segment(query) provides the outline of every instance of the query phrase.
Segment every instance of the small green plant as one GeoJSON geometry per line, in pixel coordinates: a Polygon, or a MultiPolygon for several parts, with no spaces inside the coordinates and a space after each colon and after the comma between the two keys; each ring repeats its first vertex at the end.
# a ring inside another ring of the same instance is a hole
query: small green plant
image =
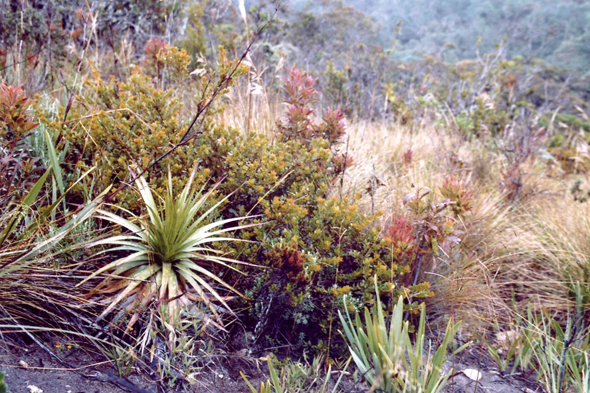
{"type": "Polygon", "coordinates": [[[588,329],[584,320],[584,305],[582,297],[583,293],[579,284],[573,284],[577,305],[577,312],[573,315],[568,315],[564,322],[559,321],[556,315],[551,315],[545,310],[535,313],[530,303],[525,316],[517,316],[516,324],[520,333],[511,343],[507,354],[503,360],[497,350],[488,343],[489,352],[498,363],[502,371],[506,370],[510,362],[513,361],[512,373],[519,367],[524,371],[530,368],[535,369],[537,381],[550,393],[560,393],[566,391],[573,391],[579,393],[588,393],[590,366],[589,361],[590,351],[588,329]]]}
{"type": "Polygon", "coordinates": [[[508,348],[505,356],[490,343],[486,339],[485,343],[488,348],[488,352],[497,363],[501,372],[506,372],[510,364],[512,363],[511,373],[515,372],[520,365],[521,370],[526,370],[530,365],[534,354],[529,337],[530,336],[529,332],[518,332],[517,336],[512,338],[508,343],[508,348]]]}
{"type": "Polygon", "coordinates": [[[132,316],[128,324],[129,330],[139,318],[142,311],[153,301],[165,305],[164,314],[172,325],[177,321],[181,306],[192,304],[196,301],[202,301],[208,306],[221,326],[222,322],[211,300],[218,300],[226,309],[231,310],[224,299],[211,285],[216,282],[237,293],[233,287],[211,272],[210,265],[218,265],[235,270],[230,264],[247,264],[224,256],[210,244],[236,240],[228,237],[226,233],[260,224],[240,225],[221,229],[224,225],[249,218],[241,217],[206,223],[220,205],[228,199],[228,195],[206,211],[202,212],[216,185],[204,194],[192,190],[195,166],[181,195],[174,195],[171,176],[169,175],[168,189],[163,202],[157,204],[145,179],[141,177],[135,182],[147,210],[147,218],[133,215],[130,220],[106,211],[101,211],[98,217],[126,229],[128,233],[112,236],[96,241],[88,246],[114,245],[110,249],[100,252],[125,252],[129,254],[102,267],[85,279],[79,285],[107,271],[113,272],[90,293],[116,293],[108,307],[99,316],[100,320],[122,302],[125,308],[132,316]]]}
{"type": "Polygon", "coordinates": [[[344,375],[349,365],[351,358],[345,363],[338,379],[331,390],[328,386],[330,381],[333,367],[329,366],[325,376],[322,376],[323,361],[322,357],[315,357],[311,365],[307,364],[295,363],[288,361],[278,372],[273,364],[272,356],[268,356],[267,360],[270,377],[266,382],[261,382],[260,389],[256,389],[248,380],[243,372],[239,372],[250,389],[252,393],[270,393],[274,390],[275,393],[282,393],[303,391],[313,393],[325,393],[329,392],[336,393],[344,375]]]}
{"type": "Polygon", "coordinates": [[[512,330],[501,332],[496,335],[496,343],[492,344],[486,340],[484,342],[488,348],[488,352],[497,363],[501,372],[506,372],[512,362],[511,374],[515,372],[520,367],[520,371],[527,371],[533,364],[535,353],[535,330],[525,328],[532,319],[532,315],[522,316],[516,313],[514,327],[512,330]],[[502,354],[502,349],[505,349],[505,355],[502,354]]]}
{"type": "Polygon", "coordinates": [[[537,367],[537,378],[549,393],[560,393],[573,386],[576,392],[588,393],[587,382],[589,369],[588,358],[588,337],[580,344],[576,345],[584,336],[578,331],[574,318],[567,318],[565,330],[556,319],[545,314],[534,315],[529,307],[529,321],[532,327],[537,333],[534,338],[535,359],[537,367]]]}
{"type": "Polygon", "coordinates": [[[549,393],[561,393],[564,387],[565,365],[566,355],[568,351],[570,330],[570,324],[565,332],[555,319],[543,315],[535,316],[529,311],[529,319],[532,323],[531,328],[539,330],[536,338],[535,347],[535,358],[538,366],[537,373],[537,378],[544,386],[549,393]]]}
{"type": "MultiPolygon", "coordinates": [[[[505,372],[512,361],[515,360],[516,352],[521,342],[522,341],[518,338],[510,342],[506,356],[503,358],[498,350],[491,344],[486,340],[485,343],[488,348],[488,352],[496,362],[499,367],[501,372],[505,372]]],[[[517,367],[513,367],[513,371],[517,367]]]]}
{"type": "MultiPolygon", "coordinates": [[[[443,374],[441,368],[445,360],[447,349],[460,327],[460,322],[455,324],[449,321],[443,340],[432,356],[432,348],[430,344],[425,358],[425,307],[422,303],[420,320],[413,345],[410,336],[410,326],[408,322],[403,320],[403,298],[401,297],[393,308],[393,312],[389,323],[387,323],[377,289],[377,282],[375,278],[376,303],[373,307],[371,312],[365,307],[364,317],[364,324],[357,312],[353,322],[347,308],[345,315],[339,312],[340,317],[344,330],[343,334],[347,342],[351,354],[361,374],[374,389],[381,391],[394,393],[401,392],[419,392],[434,393],[442,391],[451,373],[443,374]]],[[[458,353],[471,343],[467,343],[457,349],[454,353],[458,353]]]]}
{"type": "Polygon", "coordinates": [[[0,393],[7,393],[8,389],[7,385],[4,381],[5,376],[5,372],[0,372],[0,393]]]}
{"type": "Polygon", "coordinates": [[[568,358],[566,360],[572,380],[572,385],[576,393],[590,393],[590,353],[588,345],[588,337],[585,343],[585,350],[578,354],[578,357],[573,351],[568,354],[568,358]]]}

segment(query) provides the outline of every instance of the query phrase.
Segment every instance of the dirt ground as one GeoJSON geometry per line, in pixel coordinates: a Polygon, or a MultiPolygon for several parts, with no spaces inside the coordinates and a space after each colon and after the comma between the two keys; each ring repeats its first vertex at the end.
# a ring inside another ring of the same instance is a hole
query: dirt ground
{"type": "Polygon", "coordinates": [[[449,359],[443,368],[446,372],[451,369],[455,370],[446,389],[446,393],[542,393],[546,391],[534,382],[535,376],[534,371],[528,374],[516,373],[511,375],[500,372],[497,364],[479,345],[472,345],[464,351],[457,355],[455,359],[449,359]],[[476,380],[467,376],[476,372],[480,373],[480,377],[476,380]]]}
{"type": "Polygon", "coordinates": [[[16,346],[12,343],[8,346],[5,341],[0,347],[0,371],[6,372],[5,381],[11,393],[98,393],[132,392],[143,393],[178,392],[251,393],[240,375],[240,371],[245,372],[251,382],[257,386],[269,377],[263,372],[267,369],[264,364],[245,361],[240,357],[229,357],[212,369],[204,369],[195,376],[196,384],[181,386],[169,386],[150,379],[146,372],[132,372],[124,378],[119,377],[117,370],[106,361],[98,362],[80,349],[67,348],[67,344],[59,344],[59,350],[52,346],[51,351],[57,354],[70,367],[66,367],[37,345],[16,346]]]}
{"type": "MultiPolygon", "coordinates": [[[[254,362],[242,357],[228,356],[212,368],[203,369],[195,377],[196,383],[189,386],[168,386],[153,380],[145,373],[132,372],[124,378],[119,377],[116,369],[104,361],[98,362],[79,349],[58,348],[60,357],[70,368],[66,368],[35,343],[25,347],[4,343],[0,347],[0,370],[6,372],[5,380],[11,393],[106,393],[125,392],[148,393],[173,392],[251,393],[239,374],[242,370],[254,386],[259,386],[260,382],[268,379],[265,362],[254,362]]],[[[494,361],[476,346],[472,346],[454,359],[450,359],[445,366],[445,370],[455,369],[451,382],[445,390],[449,393],[487,393],[491,392],[506,393],[541,393],[545,391],[534,383],[534,375],[506,375],[500,372],[494,361]],[[469,378],[463,371],[469,369],[476,370],[482,374],[478,381],[469,378]]],[[[341,387],[344,391],[352,393],[365,393],[370,391],[363,383],[353,381],[352,376],[345,378],[341,387]]]]}
{"type": "Polygon", "coordinates": [[[136,376],[131,375],[128,380],[117,378],[117,371],[105,364],[96,364],[81,351],[77,350],[73,351],[69,354],[65,354],[64,359],[74,368],[66,368],[41,349],[32,345],[28,349],[23,348],[8,350],[4,347],[0,353],[0,369],[6,373],[5,380],[11,393],[110,393],[130,391],[143,392],[157,392],[156,388],[150,390],[146,383],[136,376]],[[124,381],[136,386],[139,390],[126,390],[122,385],[124,381]]]}

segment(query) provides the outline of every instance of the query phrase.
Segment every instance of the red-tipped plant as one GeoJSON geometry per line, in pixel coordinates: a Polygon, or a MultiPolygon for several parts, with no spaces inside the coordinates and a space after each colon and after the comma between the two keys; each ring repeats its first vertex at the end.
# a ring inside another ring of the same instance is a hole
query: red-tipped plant
{"type": "Polygon", "coordinates": [[[440,188],[440,192],[443,197],[447,199],[448,202],[451,202],[450,207],[453,212],[458,216],[463,216],[472,209],[472,197],[473,191],[468,189],[460,178],[455,175],[452,175],[445,178],[441,187],[440,188]]]}
{"type": "Polygon", "coordinates": [[[30,119],[28,109],[31,103],[24,93],[21,86],[8,86],[0,83],[0,137],[3,143],[9,148],[16,146],[20,141],[29,136],[31,131],[39,125],[30,119]]]}
{"type": "Polygon", "coordinates": [[[329,108],[325,110],[321,123],[313,122],[312,115],[316,112],[311,106],[318,101],[319,92],[313,87],[317,80],[294,66],[287,71],[287,76],[283,78],[284,85],[283,88],[285,95],[285,102],[288,106],[286,112],[286,117],[283,122],[279,125],[280,132],[285,140],[296,140],[308,146],[309,146],[312,139],[323,138],[329,141],[331,146],[336,144],[344,134],[346,129],[346,123],[345,116],[340,108],[334,109],[329,108]]]}

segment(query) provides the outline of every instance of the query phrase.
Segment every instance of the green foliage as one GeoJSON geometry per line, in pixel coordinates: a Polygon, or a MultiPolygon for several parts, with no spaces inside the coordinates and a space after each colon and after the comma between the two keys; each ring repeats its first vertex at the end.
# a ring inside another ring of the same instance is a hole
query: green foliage
{"type": "Polygon", "coordinates": [[[568,366],[568,370],[575,393],[586,393],[590,392],[590,347],[588,344],[588,340],[586,340],[585,347],[585,351],[576,354],[574,351],[569,352],[566,362],[568,366]]]}
{"type": "MultiPolygon", "coordinates": [[[[31,103],[20,87],[0,84],[0,145],[2,154],[0,168],[7,176],[2,177],[3,196],[0,204],[2,211],[0,218],[2,229],[0,236],[0,257],[5,258],[13,254],[13,262],[17,267],[19,262],[27,262],[55,246],[72,231],[86,220],[96,206],[96,201],[82,207],[70,217],[66,217],[65,204],[63,210],[59,210],[59,204],[71,189],[66,190],[62,182],[62,176],[56,156],[53,140],[47,136],[45,143],[51,167],[44,168],[39,157],[32,157],[28,139],[39,125],[32,120],[28,109],[31,103]],[[52,199],[49,204],[47,181],[50,173],[59,187],[54,187],[52,199]],[[62,221],[60,227],[50,228],[49,222],[56,219],[58,212],[62,221]]],[[[85,173],[77,182],[89,173],[85,173]]],[[[9,272],[14,267],[8,267],[9,272]]],[[[7,271],[0,273],[6,275],[7,271]]]]}
{"type": "Polygon", "coordinates": [[[222,325],[221,319],[211,299],[218,301],[226,308],[231,309],[209,282],[216,282],[233,291],[238,292],[211,271],[210,264],[231,268],[230,264],[243,263],[223,256],[221,252],[210,245],[231,240],[225,233],[252,226],[246,225],[221,228],[227,224],[249,218],[241,217],[206,223],[208,219],[225,200],[227,196],[206,211],[205,204],[214,191],[215,187],[206,193],[190,191],[196,168],[189,177],[181,195],[174,195],[171,175],[169,175],[167,192],[162,203],[156,203],[145,178],[141,177],[135,182],[147,210],[148,218],[133,216],[130,220],[102,210],[97,218],[108,221],[125,229],[126,233],[109,237],[93,242],[88,246],[113,245],[109,250],[99,253],[125,251],[126,255],[100,268],[79,284],[108,271],[113,271],[112,275],[104,279],[92,293],[114,293],[111,303],[97,318],[102,319],[122,301],[127,312],[132,315],[126,328],[131,329],[142,313],[153,301],[165,306],[165,319],[173,326],[177,325],[182,306],[190,306],[196,301],[203,301],[222,325]]]}
{"type": "Polygon", "coordinates": [[[185,37],[180,41],[179,46],[192,56],[193,64],[195,65],[199,55],[205,54],[207,51],[207,47],[204,24],[202,20],[205,10],[206,2],[193,2],[187,6],[186,13],[188,17],[188,24],[185,33],[185,37]]]}
{"type": "Polygon", "coordinates": [[[403,125],[412,124],[413,120],[413,114],[411,110],[400,94],[398,94],[395,90],[396,85],[393,83],[388,83],[384,85],[384,90],[387,104],[387,108],[388,112],[392,114],[395,121],[396,121],[403,125]]]}
{"type": "Polygon", "coordinates": [[[587,376],[590,371],[590,366],[588,362],[589,350],[587,328],[583,321],[579,320],[580,314],[573,318],[568,318],[565,329],[553,318],[545,314],[536,315],[528,308],[527,329],[533,329],[532,340],[535,356],[535,363],[537,367],[537,378],[550,393],[561,393],[569,386],[573,386],[576,392],[584,393],[588,392],[587,376]]]}
{"type": "Polygon", "coordinates": [[[62,0],[39,1],[35,0],[24,3],[6,2],[0,3],[0,14],[4,15],[0,23],[0,49],[8,50],[16,47],[21,39],[24,45],[21,54],[26,61],[26,66],[32,66],[38,64],[42,58],[41,49],[50,49],[54,56],[64,57],[64,47],[67,41],[67,30],[62,28],[63,23],[68,24],[73,22],[74,9],[78,8],[73,1],[62,0]],[[64,18],[58,22],[59,17],[64,18]],[[63,11],[68,10],[70,14],[63,11]]]}
{"type": "Polygon", "coordinates": [[[381,26],[377,33],[377,41],[387,47],[392,46],[392,37],[396,49],[395,58],[405,61],[417,60],[422,54],[440,56],[447,62],[454,62],[474,57],[476,44],[484,51],[490,51],[502,36],[507,36],[511,44],[511,52],[527,58],[539,58],[551,61],[562,66],[583,70],[587,68],[588,60],[587,47],[588,35],[585,29],[587,22],[588,3],[571,0],[564,0],[556,3],[549,0],[499,0],[491,1],[453,0],[442,3],[435,0],[419,0],[412,2],[397,0],[345,0],[344,4],[352,6],[374,19],[381,26]]]}
{"type": "Polygon", "coordinates": [[[60,208],[62,200],[71,188],[51,201],[47,183],[49,176],[54,171],[50,168],[27,190],[22,198],[16,198],[0,212],[0,225],[2,229],[0,245],[0,301],[2,316],[8,324],[34,326],[45,328],[65,327],[62,332],[71,330],[72,321],[83,313],[71,299],[78,298],[79,294],[73,294],[69,286],[71,278],[64,273],[59,279],[59,267],[72,256],[76,254],[83,245],[84,239],[81,235],[88,227],[91,218],[96,212],[104,197],[104,193],[70,213],[60,208]],[[53,269],[55,275],[50,280],[31,277],[33,272],[46,272],[53,269]]]}
{"type": "MultiPolygon", "coordinates": [[[[523,329],[521,330],[513,330],[508,332],[504,332],[497,337],[506,337],[508,342],[500,342],[498,339],[495,344],[491,344],[486,339],[485,343],[488,349],[488,353],[498,364],[501,372],[506,372],[512,363],[511,374],[515,373],[517,369],[524,371],[528,370],[533,363],[535,353],[533,336],[534,332],[530,330],[523,329]],[[501,346],[508,350],[503,355],[499,349],[500,345],[501,346]]],[[[523,320],[518,315],[516,326],[521,327],[523,320]]]]}
{"type": "Polygon", "coordinates": [[[13,210],[9,219],[4,222],[5,226],[0,235],[0,246],[15,233],[23,217],[22,213],[26,214],[36,200],[50,172],[49,168],[31,188],[24,198],[17,206],[13,206],[13,210]]]}
{"type": "Polygon", "coordinates": [[[353,70],[350,66],[346,65],[344,70],[337,70],[333,62],[328,60],[325,73],[327,79],[323,85],[323,93],[325,98],[330,104],[342,107],[347,115],[361,112],[360,104],[361,88],[359,82],[353,83],[351,80],[353,70]]]}
{"type": "MultiPolygon", "coordinates": [[[[96,166],[93,182],[95,190],[101,190],[110,184],[117,184],[127,178],[129,165],[135,164],[144,167],[160,152],[162,147],[179,140],[183,124],[179,124],[178,118],[180,105],[171,90],[163,91],[155,88],[148,77],[139,72],[132,75],[127,83],[115,84],[113,80],[107,85],[96,75],[90,86],[96,93],[96,97],[87,94],[85,106],[92,109],[88,115],[74,107],[70,115],[74,120],[65,124],[66,132],[64,136],[70,144],[66,165],[68,174],[86,170],[92,166],[96,166]],[[111,131],[118,129],[117,134],[111,131]]],[[[59,133],[60,123],[55,119],[47,123],[48,128],[55,134],[59,133]]],[[[129,204],[136,199],[126,192],[119,197],[119,201],[128,203],[127,207],[136,207],[129,204]]],[[[168,161],[164,163],[170,166],[174,176],[178,175],[177,162],[168,161]]],[[[84,192],[90,192],[88,184],[84,192]]]]}
{"type": "MultiPolygon", "coordinates": [[[[379,299],[377,284],[377,278],[375,278],[375,287],[377,301],[372,308],[372,313],[365,307],[364,318],[364,324],[357,311],[354,323],[347,309],[345,315],[339,311],[339,316],[343,326],[343,334],[347,342],[349,350],[360,373],[370,384],[371,388],[393,393],[400,392],[440,392],[444,387],[451,373],[443,374],[441,369],[446,357],[447,349],[460,327],[460,323],[454,324],[449,321],[444,337],[433,355],[431,352],[433,344],[430,344],[425,357],[425,307],[422,303],[420,320],[413,345],[411,340],[409,323],[403,320],[403,297],[399,298],[393,309],[390,321],[386,323],[383,307],[379,299]]],[[[469,343],[457,348],[456,353],[464,349],[469,343]]]]}
{"type": "Polygon", "coordinates": [[[336,3],[331,4],[327,3],[316,3],[317,10],[304,11],[296,13],[287,39],[298,47],[307,47],[309,59],[315,61],[333,58],[339,58],[350,51],[350,48],[369,43],[375,34],[375,23],[361,11],[355,8],[336,3]]]}
{"type": "Polygon", "coordinates": [[[0,393],[6,393],[8,392],[8,388],[5,382],[4,383],[5,372],[0,372],[0,393]]]}
{"type": "MultiPolygon", "coordinates": [[[[198,131],[203,133],[152,168],[147,185],[158,195],[166,195],[165,189],[178,193],[183,187],[190,167],[198,163],[200,169],[194,180],[194,187],[202,187],[209,178],[215,181],[225,178],[206,202],[210,207],[222,200],[218,195],[233,195],[220,205],[219,218],[234,219],[249,215],[264,215],[259,221],[273,221],[264,227],[242,229],[240,238],[260,243],[219,244],[219,249],[267,269],[239,267],[246,277],[219,264],[211,266],[211,272],[252,300],[244,316],[253,327],[259,345],[289,341],[299,350],[315,346],[318,351],[339,346],[340,339],[334,334],[337,324],[336,309],[342,306],[342,295],[349,293],[349,304],[361,307],[373,301],[371,278],[376,274],[381,278],[386,294],[416,291],[416,296],[431,296],[421,285],[402,287],[396,283],[396,278],[410,269],[395,259],[377,229],[370,226],[375,218],[359,214],[355,200],[336,199],[330,193],[353,160],[340,151],[339,145],[346,125],[341,111],[327,109],[319,122],[312,118],[315,93],[313,78],[293,68],[284,82],[288,105],[285,119],[278,126],[277,141],[256,133],[245,135],[234,129],[214,124],[211,117],[206,117],[198,131]],[[166,181],[166,169],[170,170],[171,180],[166,181]]],[[[226,60],[225,50],[220,50],[217,71],[208,69],[205,75],[190,82],[187,78],[188,57],[185,51],[154,44],[154,50],[150,52],[155,81],[136,69],[125,82],[105,82],[97,71],[88,83],[87,94],[75,101],[64,123],[65,108],[61,108],[56,116],[45,115],[41,118],[52,135],[62,135],[69,148],[62,168],[70,177],[96,165],[93,176],[74,186],[80,198],[95,195],[110,184],[118,185],[129,177],[129,166],[145,167],[172,146],[180,142],[187,125],[181,114],[179,94],[190,85],[202,96],[197,107],[201,108],[215,90],[207,85],[220,86],[237,64],[226,60]],[[157,86],[159,81],[171,88],[164,90],[157,86]]],[[[128,189],[117,194],[119,205],[137,214],[145,208],[132,190],[128,189]]],[[[246,70],[240,67],[234,79],[246,70]]],[[[131,289],[136,294],[141,293],[138,286],[131,289]]],[[[407,305],[408,309],[416,308],[415,303],[407,305]]]]}
{"type": "Polygon", "coordinates": [[[85,57],[90,43],[110,49],[115,57],[115,68],[119,73],[117,53],[122,46],[122,42],[131,42],[139,48],[143,47],[148,36],[178,33],[179,26],[167,22],[184,16],[184,6],[175,1],[141,0],[94,1],[90,4],[76,0],[35,0],[24,2],[12,2],[4,1],[0,3],[0,14],[4,16],[0,22],[0,75],[15,80],[21,80],[15,71],[18,70],[26,75],[28,82],[37,88],[46,84],[55,83],[60,76],[58,71],[85,57]]]}
{"type": "Polygon", "coordinates": [[[115,42],[126,33],[131,32],[133,40],[141,44],[145,36],[145,34],[142,38],[141,29],[149,29],[152,33],[149,35],[164,34],[174,28],[165,20],[170,19],[174,19],[182,16],[182,7],[177,2],[169,1],[147,0],[143,1],[133,0],[118,0],[114,1],[99,1],[94,5],[97,19],[100,23],[97,28],[98,32],[104,36],[109,36],[115,42]]]}
{"type": "MultiPolygon", "coordinates": [[[[582,130],[585,132],[590,132],[590,121],[571,114],[565,113],[560,113],[555,116],[554,123],[558,125],[563,128],[564,127],[571,129],[571,131],[578,132],[582,130]]],[[[550,122],[549,116],[545,116],[540,120],[539,124],[544,127],[548,127],[550,122]]]]}
{"type": "MultiPolygon", "coordinates": [[[[60,107],[57,114],[43,113],[41,119],[51,134],[56,136],[63,135],[62,147],[68,146],[66,161],[62,164],[71,177],[95,166],[94,176],[77,187],[78,195],[82,198],[91,197],[111,184],[118,185],[128,177],[130,165],[145,168],[172,146],[180,143],[184,133],[188,127],[188,122],[181,112],[182,105],[179,98],[183,91],[183,86],[191,85],[188,70],[190,56],[182,49],[159,45],[154,40],[148,57],[149,63],[147,68],[160,77],[155,80],[138,69],[133,71],[126,82],[115,82],[113,77],[107,84],[97,70],[87,83],[86,94],[78,100],[68,113],[68,120],[63,122],[67,107],[60,107]],[[158,79],[170,88],[161,88],[158,79]]],[[[149,181],[157,193],[163,193],[167,183],[165,173],[169,167],[175,191],[180,190],[183,184],[180,178],[188,175],[188,170],[206,153],[196,149],[192,140],[178,149],[175,154],[165,159],[151,171],[149,181]]],[[[213,92],[222,95],[228,91],[224,88],[226,81],[235,79],[246,72],[246,66],[239,66],[230,79],[230,74],[237,65],[237,60],[228,61],[225,50],[220,48],[218,69],[191,83],[199,96],[198,108],[203,108],[213,92]],[[218,89],[208,88],[209,84],[218,89]]],[[[133,193],[127,189],[117,195],[117,199],[123,207],[138,211],[141,206],[133,193]]],[[[197,182],[203,183],[208,175],[207,171],[199,173],[197,182]]],[[[200,126],[205,130],[213,127],[209,118],[200,126]]]]}
{"type": "Polygon", "coordinates": [[[246,323],[254,327],[257,340],[261,344],[288,340],[298,348],[327,342],[333,315],[330,308],[342,306],[342,296],[348,292],[353,304],[361,306],[373,300],[370,289],[372,275],[378,274],[389,294],[394,287],[396,292],[402,290],[391,280],[406,271],[407,267],[390,263],[392,258],[377,229],[370,226],[376,217],[365,216],[359,213],[354,201],[329,197],[330,188],[337,181],[341,167],[334,163],[335,156],[325,139],[311,139],[309,148],[298,141],[270,142],[267,137],[257,134],[245,136],[234,130],[216,128],[210,133],[206,133],[194,143],[203,153],[201,167],[210,170],[214,179],[227,174],[227,178],[218,188],[221,195],[237,190],[227,202],[222,214],[227,218],[248,214],[263,214],[270,223],[266,226],[242,231],[240,236],[245,239],[258,241],[262,244],[242,243],[236,245],[235,253],[243,259],[271,268],[267,270],[249,269],[247,277],[237,278],[236,287],[254,302],[246,317],[246,323]]]}
{"type": "Polygon", "coordinates": [[[240,373],[252,393],[273,393],[286,393],[292,391],[304,391],[312,393],[324,393],[329,392],[336,393],[344,375],[350,362],[350,359],[346,362],[342,371],[340,371],[340,376],[331,389],[329,387],[329,383],[331,379],[332,369],[330,365],[324,376],[322,374],[323,362],[321,357],[315,357],[311,365],[293,362],[288,359],[278,372],[273,364],[272,356],[267,356],[267,363],[271,379],[265,382],[261,382],[260,389],[256,389],[248,380],[242,371],[240,373]]]}
{"type": "Polygon", "coordinates": [[[534,312],[530,302],[525,315],[515,311],[516,319],[508,347],[508,351],[505,356],[501,356],[495,347],[486,342],[490,354],[498,363],[503,373],[508,367],[512,361],[512,374],[519,368],[524,372],[532,369],[536,371],[536,378],[545,388],[547,392],[554,393],[568,392],[585,393],[589,392],[590,354],[588,323],[585,315],[588,302],[588,290],[579,283],[572,283],[572,296],[575,302],[575,307],[569,311],[564,321],[560,323],[555,315],[551,315],[545,310],[534,312]]]}
{"type": "MultiPolygon", "coordinates": [[[[520,344],[520,340],[513,340],[510,344],[508,351],[504,358],[503,358],[493,345],[486,340],[485,343],[488,349],[488,352],[492,358],[496,361],[500,369],[500,371],[504,373],[507,369],[509,364],[515,359],[515,353],[518,348],[520,344]]],[[[512,370],[513,373],[517,366],[515,365],[512,370]]]]}
{"type": "MultiPolygon", "coordinates": [[[[314,98],[313,79],[292,68],[286,83],[288,106],[285,121],[279,125],[279,138],[273,143],[267,137],[254,133],[244,136],[238,132],[220,127],[202,135],[194,144],[202,152],[201,167],[210,169],[213,177],[228,176],[219,188],[221,195],[236,190],[222,213],[226,218],[249,214],[262,214],[271,222],[267,226],[241,232],[241,238],[257,241],[261,244],[238,244],[235,251],[242,258],[271,269],[250,271],[247,277],[237,279],[236,287],[254,302],[247,315],[259,345],[270,345],[288,342],[297,350],[314,346],[316,350],[339,350],[341,341],[333,333],[337,327],[336,310],[341,307],[344,294],[348,294],[350,306],[362,306],[373,301],[372,276],[378,275],[386,294],[416,291],[417,296],[431,296],[429,291],[420,292],[421,286],[404,288],[398,284],[398,277],[410,269],[396,259],[376,228],[370,226],[376,217],[359,214],[356,201],[331,197],[330,191],[336,184],[349,162],[339,151],[338,142],[344,131],[342,117],[337,111],[327,111],[322,121],[316,122],[310,117],[312,110],[308,104],[314,98]]],[[[408,309],[414,309],[417,304],[408,304],[408,309]]]]}

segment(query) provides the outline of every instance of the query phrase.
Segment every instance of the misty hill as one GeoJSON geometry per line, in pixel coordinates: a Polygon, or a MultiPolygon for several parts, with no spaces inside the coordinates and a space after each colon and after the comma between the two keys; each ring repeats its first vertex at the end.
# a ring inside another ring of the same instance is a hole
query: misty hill
{"type": "Polygon", "coordinates": [[[481,37],[480,48],[481,52],[488,52],[505,36],[510,56],[522,55],[526,58],[539,58],[560,67],[587,70],[590,60],[590,2],[583,0],[441,0],[354,0],[311,2],[304,0],[291,2],[299,9],[318,11],[328,6],[352,6],[366,14],[378,24],[376,41],[385,48],[395,48],[394,59],[405,61],[417,60],[423,54],[436,55],[448,63],[475,57],[479,37],[481,37]]]}

